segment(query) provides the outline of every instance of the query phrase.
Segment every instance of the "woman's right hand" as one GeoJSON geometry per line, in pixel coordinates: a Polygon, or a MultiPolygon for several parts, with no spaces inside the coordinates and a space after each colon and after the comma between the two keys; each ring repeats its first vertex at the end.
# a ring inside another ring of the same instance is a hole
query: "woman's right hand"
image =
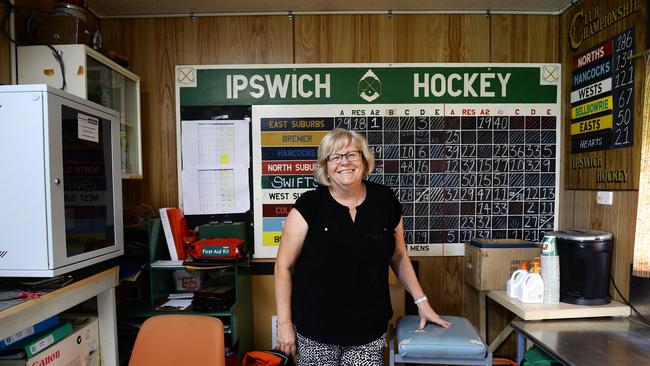
{"type": "Polygon", "coordinates": [[[296,355],[296,336],[293,324],[289,322],[290,323],[278,324],[278,349],[287,355],[294,356],[296,355]]]}

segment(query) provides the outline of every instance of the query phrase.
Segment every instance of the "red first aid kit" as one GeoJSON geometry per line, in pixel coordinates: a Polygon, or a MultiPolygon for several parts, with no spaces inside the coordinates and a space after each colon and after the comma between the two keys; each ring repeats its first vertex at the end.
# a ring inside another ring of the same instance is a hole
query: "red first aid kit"
{"type": "Polygon", "coordinates": [[[244,241],[236,238],[214,238],[212,239],[205,239],[196,241],[187,245],[187,254],[193,258],[199,260],[211,259],[220,260],[239,260],[245,258],[244,241]]]}

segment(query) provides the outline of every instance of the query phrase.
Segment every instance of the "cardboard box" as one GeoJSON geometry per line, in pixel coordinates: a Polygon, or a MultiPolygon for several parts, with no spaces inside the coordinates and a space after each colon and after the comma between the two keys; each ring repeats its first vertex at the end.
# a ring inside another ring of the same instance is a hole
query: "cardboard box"
{"type": "Polygon", "coordinates": [[[85,365],[86,366],[99,366],[100,364],[98,325],[98,319],[94,317],[67,319],[73,323],[73,333],[29,359],[11,360],[1,360],[0,365],[5,366],[28,366],[37,365],[60,366],[85,365]]]}
{"type": "Polygon", "coordinates": [[[518,269],[521,262],[525,260],[530,262],[532,259],[541,255],[541,246],[532,242],[515,239],[476,239],[465,244],[464,269],[465,282],[469,285],[481,291],[496,290],[505,290],[507,281],[510,277],[511,273],[518,269]]]}

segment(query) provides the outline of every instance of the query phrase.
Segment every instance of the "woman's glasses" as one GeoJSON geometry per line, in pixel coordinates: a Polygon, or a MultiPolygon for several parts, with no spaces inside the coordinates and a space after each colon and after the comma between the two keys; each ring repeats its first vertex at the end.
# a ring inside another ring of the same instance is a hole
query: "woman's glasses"
{"type": "Polygon", "coordinates": [[[344,158],[346,158],[348,162],[354,162],[360,159],[361,155],[361,151],[351,151],[345,154],[331,154],[327,157],[327,161],[332,163],[336,163],[340,162],[344,158]]]}

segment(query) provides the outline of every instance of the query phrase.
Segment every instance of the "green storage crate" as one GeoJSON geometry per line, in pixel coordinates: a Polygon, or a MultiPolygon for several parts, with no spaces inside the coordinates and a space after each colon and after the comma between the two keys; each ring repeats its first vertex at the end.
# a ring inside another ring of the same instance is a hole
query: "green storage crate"
{"type": "Polygon", "coordinates": [[[563,365],[558,362],[551,356],[546,353],[542,350],[537,347],[533,347],[526,352],[522,361],[521,366],[548,366],[563,365]]]}

